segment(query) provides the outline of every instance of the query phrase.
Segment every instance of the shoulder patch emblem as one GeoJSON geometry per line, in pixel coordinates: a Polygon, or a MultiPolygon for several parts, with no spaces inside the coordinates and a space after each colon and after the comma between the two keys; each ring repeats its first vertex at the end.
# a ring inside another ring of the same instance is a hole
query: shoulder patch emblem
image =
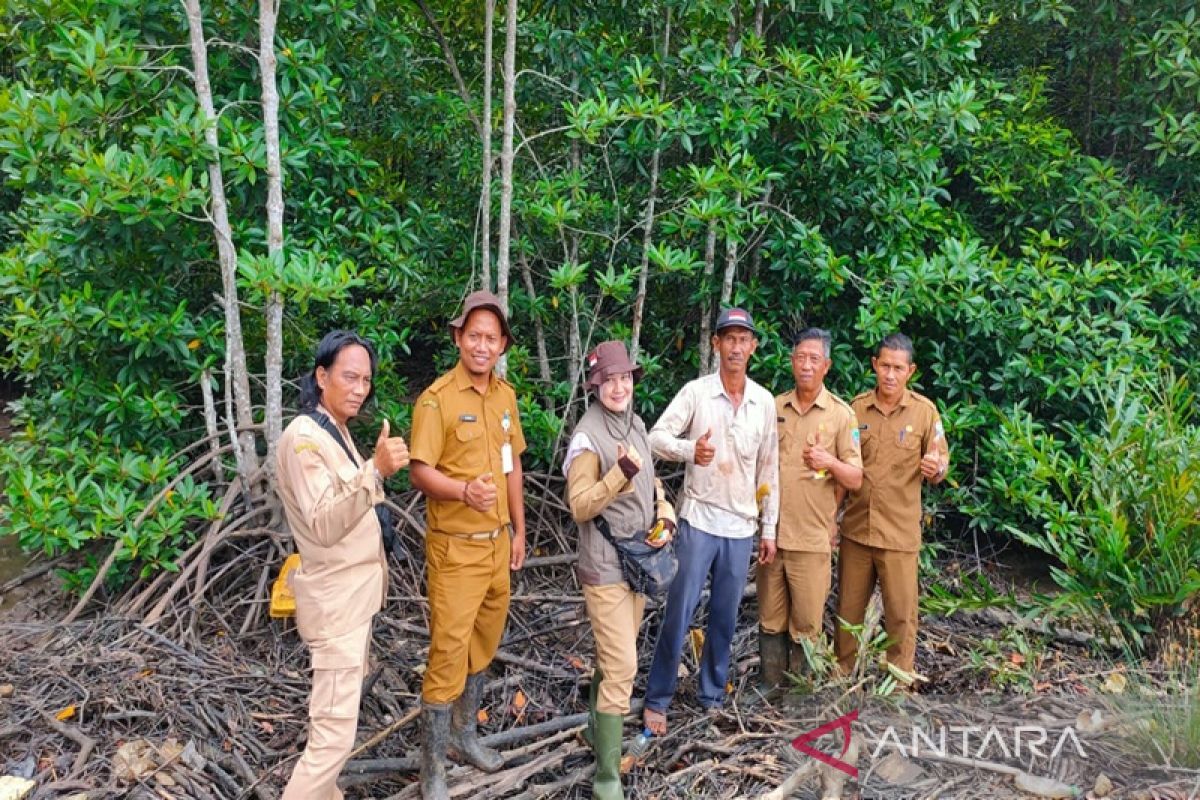
{"type": "Polygon", "coordinates": [[[421,407],[439,408],[439,404],[437,400],[433,399],[426,399],[421,402],[421,407]]]}
{"type": "Polygon", "coordinates": [[[856,446],[859,446],[861,442],[861,436],[859,428],[855,427],[851,431],[852,440],[856,446]]]}
{"type": "Polygon", "coordinates": [[[320,449],[317,444],[310,442],[298,442],[294,447],[294,452],[297,454],[310,450],[319,453],[320,449]]]}

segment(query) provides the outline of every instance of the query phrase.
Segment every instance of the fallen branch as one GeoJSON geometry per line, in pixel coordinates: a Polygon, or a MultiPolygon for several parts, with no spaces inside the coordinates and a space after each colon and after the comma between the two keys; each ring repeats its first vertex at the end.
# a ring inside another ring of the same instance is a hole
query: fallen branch
{"type": "Polygon", "coordinates": [[[44,721],[55,731],[64,737],[79,745],[80,750],[72,766],[71,775],[75,775],[81,772],[86,765],[90,756],[96,745],[96,741],[84,734],[79,730],[65,725],[48,712],[41,712],[44,721]]]}

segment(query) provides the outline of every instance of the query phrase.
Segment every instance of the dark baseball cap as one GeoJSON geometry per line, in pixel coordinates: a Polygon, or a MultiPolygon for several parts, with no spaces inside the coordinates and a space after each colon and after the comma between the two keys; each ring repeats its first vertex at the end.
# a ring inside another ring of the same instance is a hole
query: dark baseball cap
{"type": "Polygon", "coordinates": [[[738,327],[743,328],[757,335],[758,332],[754,324],[753,319],[749,312],[743,309],[734,307],[722,310],[716,322],[715,331],[719,334],[723,329],[731,327],[738,327]]]}
{"type": "Polygon", "coordinates": [[[465,299],[461,314],[449,323],[450,327],[457,330],[461,330],[470,314],[475,310],[486,309],[495,313],[499,320],[506,339],[505,347],[503,352],[507,352],[514,342],[510,329],[499,298],[494,294],[485,290],[480,290],[472,293],[465,299]]]}

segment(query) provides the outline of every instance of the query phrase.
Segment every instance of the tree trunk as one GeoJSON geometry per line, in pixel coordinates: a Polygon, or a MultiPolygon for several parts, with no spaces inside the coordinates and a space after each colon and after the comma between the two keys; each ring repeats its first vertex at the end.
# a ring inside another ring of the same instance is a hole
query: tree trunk
{"type": "MultiPolygon", "coordinates": [[[[275,33],[278,7],[275,0],[259,0],[259,57],[267,178],[267,245],[272,261],[282,267],[283,259],[283,227],[284,205],[282,189],[282,172],[279,133],[279,99],[276,81],[275,33]]],[[[279,291],[272,291],[267,301],[265,376],[266,391],[265,414],[265,428],[267,444],[267,474],[273,483],[276,446],[282,432],[283,299],[279,291]]]]}
{"type": "Polygon", "coordinates": [[[761,39],[763,35],[764,29],[765,8],[766,4],[765,0],[757,0],[755,8],[754,21],[754,30],[756,38],[761,39]]]}
{"type": "MultiPolygon", "coordinates": [[[[572,284],[570,291],[571,301],[571,312],[569,334],[568,373],[573,397],[583,371],[583,353],[581,329],[579,317],[581,312],[578,287],[572,284]]],[[[581,236],[578,230],[572,229],[569,240],[568,251],[568,258],[571,264],[578,264],[579,249],[581,236]]],[[[581,166],[581,146],[578,139],[571,142],[569,161],[572,174],[578,174],[581,166]]],[[[575,420],[573,408],[573,403],[569,401],[564,416],[568,428],[573,428],[575,420]]]]}
{"type": "Polygon", "coordinates": [[[237,423],[230,419],[228,427],[244,431],[235,438],[239,476],[248,489],[251,477],[257,470],[254,435],[249,429],[253,422],[252,406],[237,292],[237,253],[233,241],[219,157],[218,121],[214,106],[208,70],[207,49],[199,0],[182,0],[187,18],[195,89],[205,120],[204,140],[215,157],[207,166],[211,198],[211,215],[217,246],[223,286],[222,304],[225,316],[226,358],[226,381],[231,384],[237,423]]]}
{"type": "Polygon", "coordinates": [[[715,267],[715,251],[717,235],[717,219],[709,220],[706,242],[704,268],[701,286],[703,297],[701,307],[700,341],[699,346],[699,375],[703,376],[711,372],[709,367],[712,355],[711,338],[713,319],[713,311],[711,299],[711,282],[715,267]]]}
{"type": "Polygon", "coordinates": [[[580,307],[578,286],[573,284],[569,287],[570,307],[568,352],[569,378],[570,391],[568,398],[567,407],[563,410],[564,430],[572,430],[578,417],[574,411],[574,401],[580,382],[583,358],[581,332],[579,318],[581,311],[580,307]]]}
{"type": "Polygon", "coordinates": [[[537,354],[540,380],[548,386],[552,381],[544,330],[542,321],[536,310],[536,293],[531,271],[527,256],[523,251],[518,250],[518,258],[523,280],[533,311],[532,315],[535,328],[537,354]]]}
{"type": "MultiPolygon", "coordinates": [[[[630,351],[631,359],[636,362],[640,346],[640,338],[647,292],[649,268],[649,253],[653,240],[653,224],[661,157],[661,147],[656,143],[651,160],[650,182],[643,228],[643,238],[640,264],[638,289],[633,310],[630,351]]],[[[669,52],[671,21],[671,10],[668,6],[663,38],[662,62],[660,67],[659,99],[666,95],[666,62],[669,52]]],[[[659,123],[656,127],[657,137],[662,135],[662,127],[659,123]]]]}
{"type": "Polygon", "coordinates": [[[735,0],[731,3],[730,14],[730,23],[727,32],[727,48],[731,54],[740,40],[741,32],[741,19],[740,0],[735,0]]]}
{"type": "MultiPolygon", "coordinates": [[[[739,245],[737,237],[731,233],[726,236],[726,260],[719,305],[719,309],[729,307],[731,303],[733,286],[737,266],[739,245]]],[[[713,355],[710,370],[715,370],[718,366],[715,353],[713,355]]],[[[739,192],[735,201],[735,206],[740,205],[741,196],[739,192]]]]}
{"type": "Polygon", "coordinates": [[[481,288],[491,292],[491,248],[490,244],[491,226],[492,128],[493,35],[495,0],[485,0],[484,62],[483,91],[483,117],[481,130],[482,146],[481,187],[480,205],[481,215],[481,288]]]}
{"type": "Polygon", "coordinates": [[[220,432],[214,397],[212,390],[212,372],[210,368],[205,368],[202,372],[200,380],[206,434],[209,439],[209,449],[212,460],[211,465],[214,480],[219,483],[224,482],[223,468],[219,457],[220,447],[220,432]]]}
{"type": "MultiPolygon", "coordinates": [[[[506,315],[509,310],[509,286],[511,235],[511,215],[513,188],[513,139],[515,123],[515,60],[517,25],[517,0],[507,0],[505,31],[505,48],[503,60],[503,122],[501,156],[501,195],[496,276],[497,296],[506,315]]],[[[499,374],[504,377],[507,365],[506,359],[501,359],[498,365],[499,374]]]]}
{"type": "Polygon", "coordinates": [[[767,181],[763,194],[759,202],[760,211],[765,219],[763,228],[756,240],[751,252],[749,269],[745,279],[747,283],[751,283],[756,278],[761,267],[762,255],[762,243],[766,236],[770,226],[769,209],[773,186],[772,181],[767,181]]]}
{"type": "Polygon", "coordinates": [[[653,239],[653,225],[660,166],[661,148],[656,146],[652,154],[649,189],[643,225],[643,240],[639,271],[638,288],[633,307],[630,352],[631,359],[636,362],[639,350],[648,283],[649,263],[649,254],[653,239]]]}

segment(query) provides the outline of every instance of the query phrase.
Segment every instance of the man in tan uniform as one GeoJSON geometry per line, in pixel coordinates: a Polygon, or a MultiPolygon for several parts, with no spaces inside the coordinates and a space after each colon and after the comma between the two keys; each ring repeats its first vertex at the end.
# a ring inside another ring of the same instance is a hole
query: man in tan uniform
{"type": "MultiPolygon", "coordinates": [[[[856,396],[851,404],[858,420],[865,475],[862,488],[851,492],[843,521],[839,568],[838,616],[851,625],[861,624],[876,581],[880,586],[884,609],[884,625],[890,641],[887,653],[888,663],[906,673],[913,673],[918,621],[918,553],[921,543],[922,483],[938,484],[945,478],[949,464],[949,451],[938,411],[932,401],[905,388],[915,369],[912,341],[899,332],[884,338],[871,362],[877,378],[876,389],[856,396]]],[[[842,671],[849,672],[856,658],[857,642],[852,634],[839,628],[835,638],[837,658],[842,671]]]]}
{"type": "Polygon", "coordinates": [[[858,438],[858,425],[851,407],[826,389],[823,381],[831,366],[831,336],[827,330],[812,327],[797,335],[792,352],[792,368],[796,388],[775,397],[779,442],[780,505],[776,558],[758,567],[757,578],[760,619],[760,672],[765,692],[781,685],[784,671],[804,672],[808,665],[801,642],[819,640],[831,578],[831,550],[837,535],[836,513],[847,491],[861,487],[863,473],[858,438]]]}
{"type": "Polygon", "coordinates": [[[493,772],[503,766],[502,756],[478,743],[476,724],[486,671],[498,647],[506,621],[510,590],[510,570],[519,570],[525,559],[525,526],[520,455],[526,450],[514,390],[492,372],[499,356],[511,346],[512,338],[498,298],[482,290],[467,296],[462,314],[450,324],[461,357],[456,367],[436,380],[419,398],[413,413],[411,482],[427,497],[426,574],[430,612],[431,644],[422,689],[424,736],[421,758],[421,790],[425,800],[448,798],[444,760],[449,751],[483,771],[493,772]]]}
{"type": "Polygon", "coordinates": [[[334,331],[324,337],[317,348],[314,371],[302,379],[300,406],[304,413],[294,419],[281,436],[277,450],[278,490],[302,562],[292,576],[298,632],[310,648],[313,672],[308,742],[284,792],[282,800],[342,800],[335,782],[353,747],[373,617],[386,599],[387,570],[380,523],[374,507],[384,500],[383,480],[408,464],[408,452],[403,438],[389,436],[389,424],[384,421],[372,458],[362,460],[345,425],[373,394],[372,380],[377,359],[369,342],[349,331],[334,331]]]}

